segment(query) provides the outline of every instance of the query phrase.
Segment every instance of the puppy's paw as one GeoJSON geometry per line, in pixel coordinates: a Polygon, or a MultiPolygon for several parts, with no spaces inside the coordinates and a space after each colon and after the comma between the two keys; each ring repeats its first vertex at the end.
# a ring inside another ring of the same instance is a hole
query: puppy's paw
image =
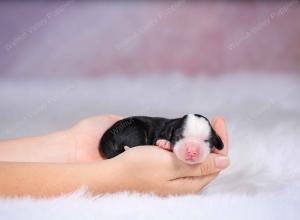
{"type": "Polygon", "coordinates": [[[126,151],[130,149],[130,147],[126,146],[124,146],[124,150],[126,151]]]}
{"type": "Polygon", "coordinates": [[[163,139],[159,139],[156,141],[156,145],[161,148],[166,150],[171,151],[171,145],[170,141],[163,139]]]}

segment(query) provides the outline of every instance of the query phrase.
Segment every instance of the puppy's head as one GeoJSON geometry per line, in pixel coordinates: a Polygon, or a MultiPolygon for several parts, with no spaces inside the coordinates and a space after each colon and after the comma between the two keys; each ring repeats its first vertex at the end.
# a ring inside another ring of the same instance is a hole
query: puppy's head
{"type": "Polygon", "coordinates": [[[216,133],[212,127],[208,119],[203,116],[194,114],[190,114],[185,116],[181,120],[181,126],[177,127],[173,132],[172,138],[171,142],[173,147],[173,151],[179,159],[189,164],[194,164],[203,162],[207,157],[213,147],[217,148],[219,150],[223,149],[224,145],[220,137],[216,133]]]}

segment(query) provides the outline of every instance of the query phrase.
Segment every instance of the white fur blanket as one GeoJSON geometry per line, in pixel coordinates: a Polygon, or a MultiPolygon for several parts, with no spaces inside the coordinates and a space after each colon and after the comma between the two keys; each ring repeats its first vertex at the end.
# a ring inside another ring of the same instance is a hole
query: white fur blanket
{"type": "Polygon", "coordinates": [[[152,195],[129,194],[125,192],[95,197],[91,197],[82,189],[72,194],[50,199],[14,198],[0,198],[0,219],[164,219],[299,219],[300,210],[300,168],[299,163],[300,147],[299,143],[300,133],[300,78],[296,75],[274,75],[262,74],[258,75],[242,74],[240,75],[225,75],[216,78],[204,76],[190,79],[178,75],[162,78],[152,76],[131,80],[120,77],[116,78],[112,77],[97,80],[59,81],[46,82],[42,81],[15,82],[8,80],[0,80],[0,132],[0,137],[4,138],[42,133],[66,127],[83,117],[96,114],[113,113],[128,115],[156,115],[173,117],[188,113],[199,113],[210,117],[216,114],[223,115],[227,121],[229,130],[231,167],[224,172],[202,192],[196,195],[162,198],[152,195]]]}

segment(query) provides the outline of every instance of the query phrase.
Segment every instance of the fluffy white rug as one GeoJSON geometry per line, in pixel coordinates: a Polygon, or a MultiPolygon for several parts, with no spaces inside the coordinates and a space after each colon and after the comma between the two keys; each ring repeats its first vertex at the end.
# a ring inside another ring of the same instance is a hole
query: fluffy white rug
{"type": "Polygon", "coordinates": [[[82,189],[72,194],[51,199],[13,198],[0,198],[0,219],[148,219],[252,219],[298,219],[300,212],[300,169],[299,162],[300,148],[299,144],[300,130],[300,78],[296,75],[241,74],[239,75],[225,75],[215,78],[203,76],[190,79],[177,75],[168,76],[162,79],[157,76],[127,79],[122,77],[113,77],[89,80],[64,80],[47,82],[41,80],[18,82],[4,79],[0,81],[0,138],[38,134],[66,127],[83,117],[96,114],[113,113],[129,115],[156,115],[173,117],[192,112],[206,115],[210,117],[216,114],[223,115],[227,120],[229,132],[231,166],[202,192],[196,195],[162,198],[151,195],[121,193],[91,197],[82,189]]]}

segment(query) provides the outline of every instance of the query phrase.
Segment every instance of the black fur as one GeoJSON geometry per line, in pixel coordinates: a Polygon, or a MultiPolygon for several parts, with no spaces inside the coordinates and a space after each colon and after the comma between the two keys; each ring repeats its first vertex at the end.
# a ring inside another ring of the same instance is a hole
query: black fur
{"type": "MultiPolygon", "coordinates": [[[[105,132],[100,141],[99,147],[99,151],[101,155],[105,158],[111,158],[116,156],[124,151],[124,146],[133,147],[143,145],[154,145],[158,139],[165,139],[170,141],[172,148],[176,142],[182,138],[183,129],[187,114],[183,118],[170,119],[155,117],[138,116],[126,118],[122,120],[118,121],[110,128],[105,132]]],[[[208,122],[211,128],[211,134],[208,140],[211,148],[214,146],[219,150],[223,148],[223,144],[222,141],[211,126],[209,122],[205,117],[200,115],[196,115],[196,116],[205,118],[208,122]]]]}

